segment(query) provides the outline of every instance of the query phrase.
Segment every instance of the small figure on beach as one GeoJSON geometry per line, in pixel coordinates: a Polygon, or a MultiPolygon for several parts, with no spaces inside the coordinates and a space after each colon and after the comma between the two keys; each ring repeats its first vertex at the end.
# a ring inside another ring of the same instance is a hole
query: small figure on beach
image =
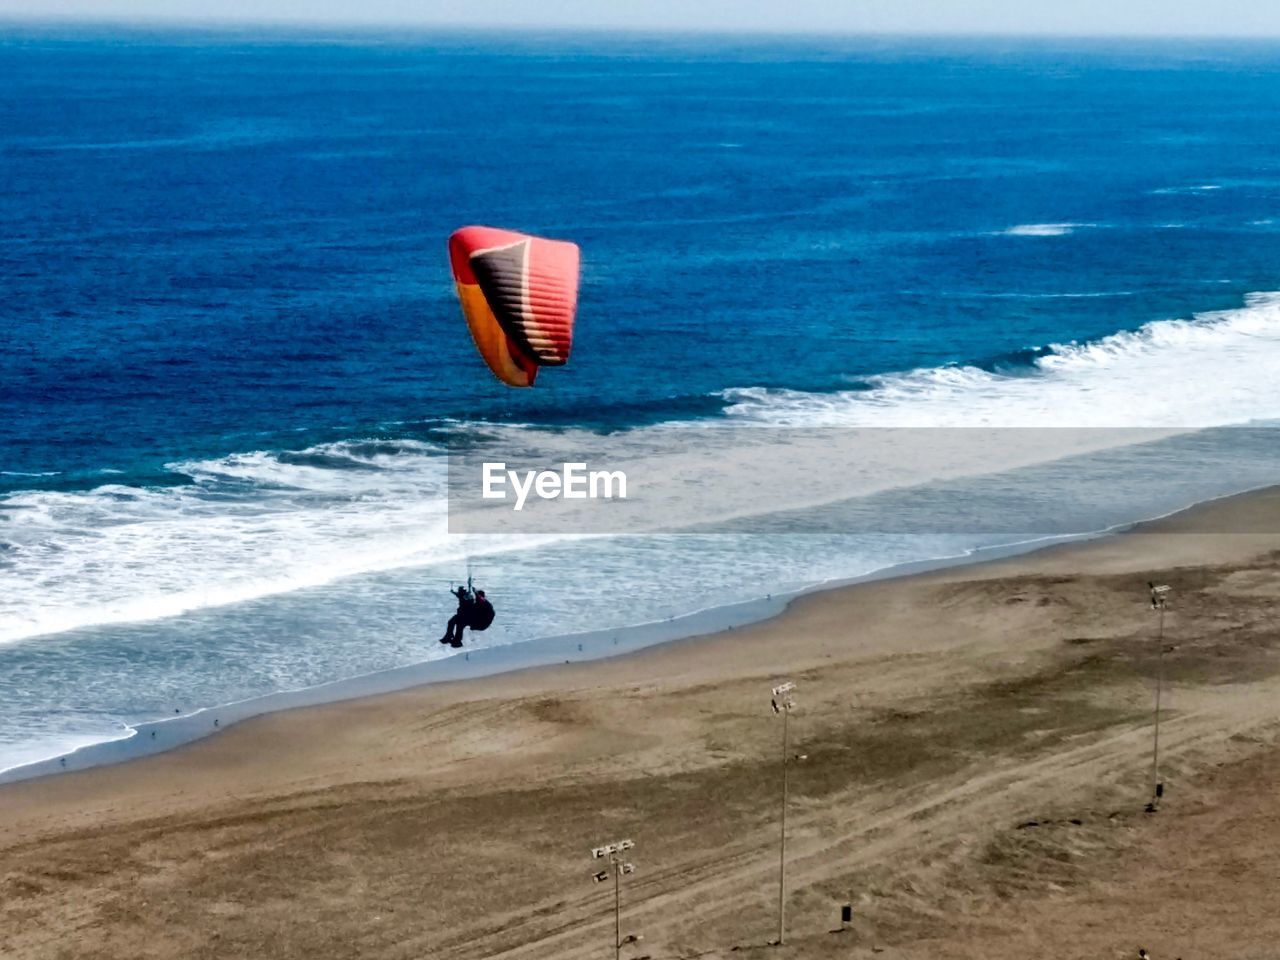
{"type": "Polygon", "coordinates": [[[1139,960],[1151,960],[1150,955],[1145,948],[1139,948],[1138,952],[1138,956],[1139,960]]]}
{"type": "Polygon", "coordinates": [[[445,634],[439,642],[446,643],[455,648],[462,647],[464,629],[470,627],[474,632],[488,629],[495,617],[495,611],[484,590],[472,590],[469,580],[467,585],[451,591],[458,600],[457,612],[448,622],[445,634]]]}

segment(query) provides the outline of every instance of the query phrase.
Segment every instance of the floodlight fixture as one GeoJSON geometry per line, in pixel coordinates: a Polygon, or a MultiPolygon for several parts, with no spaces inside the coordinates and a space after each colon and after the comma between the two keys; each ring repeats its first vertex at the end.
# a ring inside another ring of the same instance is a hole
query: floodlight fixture
{"type": "Polygon", "coordinates": [[[615,899],[615,925],[614,936],[615,960],[620,960],[621,947],[625,943],[639,942],[640,937],[632,935],[624,942],[620,933],[620,877],[636,872],[634,864],[622,861],[620,854],[635,847],[634,840],[624,839],[590,849],[594,860],[599,860],[608,857],[610,868],[597,871],[593,876],[593,882],[600,883],[607,881],[611,875],[614,881],[615,899]]]}

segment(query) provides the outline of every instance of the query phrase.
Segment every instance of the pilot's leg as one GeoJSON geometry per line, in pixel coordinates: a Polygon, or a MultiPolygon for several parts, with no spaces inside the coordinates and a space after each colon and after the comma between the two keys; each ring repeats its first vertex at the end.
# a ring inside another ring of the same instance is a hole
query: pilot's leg
{"type": "Polygon", "coordinates": [[[448,622],[445,634],[439,642],[455,645],[455,630],[458,635],[460,644],[460,636],[462,628],[459,623],[460,617],[456,614],[448,622]]]}

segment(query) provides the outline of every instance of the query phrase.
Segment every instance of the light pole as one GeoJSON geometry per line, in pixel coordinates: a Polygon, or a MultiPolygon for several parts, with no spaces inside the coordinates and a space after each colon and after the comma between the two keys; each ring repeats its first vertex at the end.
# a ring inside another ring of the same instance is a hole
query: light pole
{"type": "Polygon", "coordinates": [[[796,689],[796,683],[788,681],[780,685],[773,687],[771,705],[775,714],[781,714],[783,722],[782,759],[782,788],[781,801],[779,866],[778,945],[784,944],[785,928],[786,854],[785,854],[788,793],[789,714],[796,704],[789,694],[796,689]]]}
{"type": "Polygon", "coordinates": [[[1152,776],[1153,795],[1147,809],[1154,814],[1164,793],[1159,773],[1159,736],[1162,692],[1164,669],[1164,629],[1166,605],[1172,588],[1167,585],[1159,585],[1149,582],[1151,606],[1158,614],[1158,659],[1154,717],[1152,776]]]}
{"type": "Polygon", "coordinates": [[[600,883],[607,881],[612,873],[615,890],[615,921],[614,948],[615,960],[619,958],[623,943],[620,932],[620,876],[633,873],[635,868],[632,863],[623,861],[621,855],[634,847],[634,841],[626,839],[591,849],[592,859],[597,860],[608,858],[609,868],[599,870],[593,876],[593,882],[600,883]]]}

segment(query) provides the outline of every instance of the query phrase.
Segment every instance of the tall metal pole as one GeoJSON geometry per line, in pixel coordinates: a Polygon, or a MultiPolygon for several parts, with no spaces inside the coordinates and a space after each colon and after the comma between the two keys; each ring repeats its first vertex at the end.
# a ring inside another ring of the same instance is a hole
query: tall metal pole
{"type": "Polygon", "coordinates": [[[796,704],[789,694],[796,689],[796,683],[788,681],[773,687],[772,708],[775,714],[781,713],[783,717],[782,761],[782,781],[779,860],[778,945],[783,944],[785,936],[786,856],[786,824],[788,800],[789,718],[791,710],[796,704]]]}
{"type": "MultiPolygon", "coordinates": [[[[620,960],[623,941],[621,936],[620,919],[620,879],[622,875],[634,872],[634,865],[622,859],[627,851],[633,849],[635,845],[631,839],[625,839],[591,849],[592,859],[597,861],[608,858],[608,869],[597,870],[593,875],[593,881],[597,883],[607,882],[612,871],[614,883],[614,907],[615,919],[613,943],[615,960],[620,960]]],[[[641,938],[634,935],[627,938],[628,943],[635,943],[641,938]]]]}
{"type": "Polygon", "coordinates": [[[1152,796],[1146,811],[1153,813],[1158,810],[1163,791],[1160,778],[1159,757],[1159,738],[1162,694],[1164,674],[1164,657],[1165,647],[1164,640],[1166,607],[1171,590],[1170,585],[1159,585],[1149,582],[1151,606],[1158,614],[1157,653],[1157,676],[1154,713],[1152,765],[1151,773],[1152,785],[1152,796]]]}
{"type": "Polygon", "coordinates": [[[1155,703],[1152,780],[1153,786],[1152,802],[1153,806],[1157,806],[1160,798],[1159,757],[1159,738],[1162,690],[1164,669],[1163,664],[1164,644],[1163,637],[1164,633],[1165,605],[1163,597],[1158,600],[1158,615],[1159,619],[1158,638],[1158,664],[1155,703]]]}
{"type": "Polygon", "coordinates": [[[789,706],[784,705],[783,712],[782,777],[782,799],[780,845],[779,880],[778,943],[783,945],[785,933],[785,916],[786,856],[785,852],[786,836],[786,823],[788,799],[788,781],[789,719],[789,706]]]}

